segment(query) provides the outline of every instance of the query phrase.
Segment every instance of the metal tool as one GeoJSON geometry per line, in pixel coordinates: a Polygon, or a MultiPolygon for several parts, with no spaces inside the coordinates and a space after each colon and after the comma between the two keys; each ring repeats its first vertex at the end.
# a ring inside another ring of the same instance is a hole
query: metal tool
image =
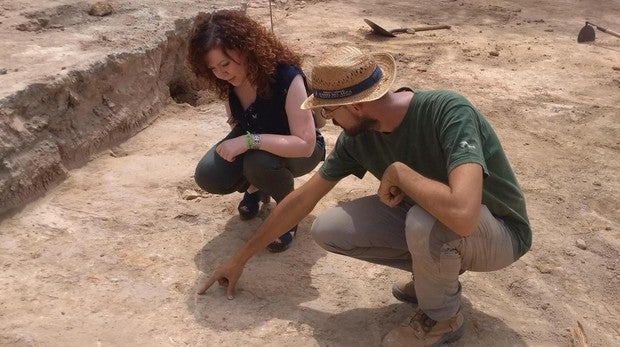
{"type": "Polygon", "coordinates": [[[584,27],[582,27],[578,34],[577,41],[580,43],[587,42],[591,42],[595,40],[595,32],[594,28],[598,29],[598,30],[620,38],[620,34],[611,30],[602,27],[595,24],[591,22],[586,21],[584,27]]]}
{"type": "Polygon", "coordinates": [[[372,21],[368,19],[363,19],[371,28],[373,33],[383,36],[390,37],[396,37],[395,33],[405,33],[414,34],[415,32],[422,31],[434,30],[445,29],[449,29],[452,27],[448,25],[439,25],[427,26],[408,28],[400,28],[389,30],[387,30],[372,21]]]}

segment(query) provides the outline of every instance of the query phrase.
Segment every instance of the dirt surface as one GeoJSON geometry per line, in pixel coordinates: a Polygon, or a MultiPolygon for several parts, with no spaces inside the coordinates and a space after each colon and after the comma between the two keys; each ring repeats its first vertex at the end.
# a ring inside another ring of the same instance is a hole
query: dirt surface
{"type": "MultiPolygon", "coordinates": [[[[167,99],[150,126],[135,127],[135,136],[95,155],[82,167],[65,170],[66,179],[40,198],[0,221],[0,345],[19,346],[201,345],[312,346],[377,346],[385,334],[413,311],[390,295],[391,283],[406,273],[327,253],[313,243],[307,232],[317,213],[339,202],[374,193],[378,182],[368,174],[364,179],[346,178],[303,220],[292,248],[283,254],[260,253],[248,263],[234,301],[230,302],[221,288],[212,288],[204,297],[193,294],[198,283],[248,238],[261,220],[241,221],[235,212],[240,195],[218,196],[200,192],[191,178],[196,163],[209,147],[228,132],[222,104],[204,95],[195,106],[167,99]]],[[[575,37],[586,20],[620,31],[620,3],[616,1],[375,1],[281,1],[272,2],[275,34],[304,54],[307,70],[327,52],[340,45],[353,44],[365,50],[392,52],[397,59],[397,85],[424,89],[454,89],[464,94],[487,116],[500,137],[526,195],[534,236],[532,250],[509,268],[490,273],[462,274],[466,335],[454,345],[509,346],[620,346],[620,203],[620,39],[597,30],[595,43],[578,44],[575,37]],[[371,35],[362,18],[370,18],[386,28],[440,24],[451,24],[452,29],[399,35],[389,39],[371,35]]],[[[236,2],[163,1],[113,1],[113,13],[102,18],[86,14],[91,3],[64,0],[36,3],[0,0],[0,98],[6,102],[30,85],[61,83],[67,73],[86,70],[113,53],[141,52],[164,41],[176,18],[192,18],[197,11],[240,4],[236,2]]],[[[269,27],[269,2],[254,1],[246,12],[269,27]]],[[[322,129],[330,149],[340,129],[330,124],[322,129]]],[[[263,219],[273,203],[260,211],[263,219]]],[[[0,134],[5,149],[8,135],[0,134]]],[[[0,180],[10,175],[0,170],[0,180]]],[[[298,178],[298,186],[309,177],[298,178]]]]}

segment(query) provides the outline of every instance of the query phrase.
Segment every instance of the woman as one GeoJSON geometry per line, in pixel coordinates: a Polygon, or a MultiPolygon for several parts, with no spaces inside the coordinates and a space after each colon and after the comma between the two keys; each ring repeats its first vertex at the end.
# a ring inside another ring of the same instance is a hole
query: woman
{"type": "MultiPolygon", "coordinates": [[[[196,18],[189,42],[187,59],[191,70],[225,101],[226,109],[232,129],[228,135],[207,152],[197,165],[195,179],[198,185],[207,192],[218,194],[227,194],[237,191],[246,193],[237,208],[242,219],[254,218],[258,213],[261,200],[268,200],[270,195],[278,203],[294,189],[294,178],[310,172],[325,156],[324,140],[315,125],[312,113],[299,108],[307,96],[305,77],[301,68],[301,58],[284,45],[271,33],[240,11],[223,10],[207,14],[201,14],[196,18]]],[[[296,226],[268,246],[269,251],[278,252],[286,250],[292,241],[296,231],[296,226]]]]}

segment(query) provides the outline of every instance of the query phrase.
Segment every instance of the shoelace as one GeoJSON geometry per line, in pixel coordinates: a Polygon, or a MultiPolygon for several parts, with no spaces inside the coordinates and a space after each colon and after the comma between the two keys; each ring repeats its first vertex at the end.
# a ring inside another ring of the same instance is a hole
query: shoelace
{"type": "Polygon", "coordinates": [[[437,322],[426,315],[422,310],[418,309],[417,311],[411,319],[409,324],[413,329],[418,331],[422,331],[426,333],[430,331],[437,323],[437,322]]]}

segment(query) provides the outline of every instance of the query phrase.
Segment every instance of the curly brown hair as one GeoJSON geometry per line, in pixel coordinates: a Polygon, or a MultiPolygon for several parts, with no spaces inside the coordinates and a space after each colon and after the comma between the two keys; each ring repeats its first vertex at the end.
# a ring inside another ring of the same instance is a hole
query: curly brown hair
{"type": "Polygon", "coordinates": [[[246,60],[246,67],[249,81],[256,86],[259,95],[263,96],[271,94],[270,85],[277,65],[283,63],[301,67],[302,61],[301,57],[292,51],[277,39],[275,35],[250,18],[244,12],[233,10],[220,10],[210,13],[199,13],[195,19],[189,38],[187,62],[191,70],[199,80],[205,82],[209,89],[215,91],[222,100],[227,98],[230,84],[226,81],[218,79],[206,64],[205,57],[209,50],[219,47],[226,55],[229,50],[237,50],[246,60]]]}

